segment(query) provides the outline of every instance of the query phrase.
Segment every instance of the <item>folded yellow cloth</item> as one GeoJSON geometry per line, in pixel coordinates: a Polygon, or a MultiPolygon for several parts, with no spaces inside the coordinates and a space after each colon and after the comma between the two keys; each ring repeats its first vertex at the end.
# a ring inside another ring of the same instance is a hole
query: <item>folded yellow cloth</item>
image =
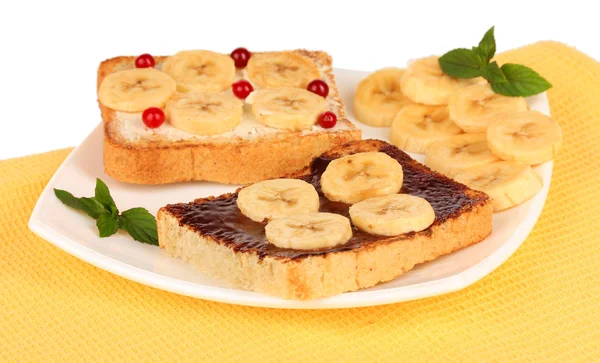
{"type": "Polygon", "coordinates": [[[159,360],[272,361],[456,361],[555,360],[600,361],[600,64],[574,49],[555,42],[542,42],[502,54],[498,59],[530,65],[555,85],[549,93],[552,113],[564,130],[564,147],[556,161],[553,180],[546,206],[536,227],[520,249],[500,268],[473,286],[452,294],[412,302],[367,308],[340,310],[285,311],[227,305],[175,295],[126,280],[80,261],[32,234],[27,227],[28,218],[40,192],[70,150],[64,150],[0,162],[0,361],[100,360],[104,361],[159,360]]]}

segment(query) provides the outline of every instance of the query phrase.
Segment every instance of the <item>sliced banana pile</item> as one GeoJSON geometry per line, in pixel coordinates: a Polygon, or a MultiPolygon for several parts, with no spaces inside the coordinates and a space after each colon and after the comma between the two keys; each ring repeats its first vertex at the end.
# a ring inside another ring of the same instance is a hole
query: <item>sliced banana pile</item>
{"type": "MultiPolygon", "coordinates": [[[[425,199],[405,194],[398,194],[401,188],[403,178],[402,167],[397,161],[386,154],[378,152],[364,152],[332,160],[321,177],[321,187],[324,194],[329,200],[351,204],[349,212],[353,224],[359,229],[367,233],[382,236],[392,236],[424,230],[434,222],[435,216],[433,208],[425,199]]],[[[353,235],[350,220],[342,215],[319,212],[320,202],[319,196],[314,186],[304,181],[295,179],[276,179],[256,183],[240,190],[238,194],[237,204],[242,214],[256,222],[262,223],[266,222],[265,235],[269,242],[280,248],[303,249],[314,249],[327,248],[346,243],[353,235]]]]}
{"type": "Polygon", "coordinates": [[[135,67],[149,66],[112,73],[105,77],[98,90],[100,104],[117,111],[131,113],[142,113],[142,121],[148,129],[160,127],[165,120],[172,126],[189,133],[205,136],[219,135],[231,131],[244,120],[244,101],[252,106],[252,111],[257,121],[268,127],[289,130],[307,130],[318,124],[325,128],[332,128],[337,120],[336,114],[327,111],[326,98],[329,92],[328,84],[321,79],[321,71],[313,60],[299,53],[286,51],[251,54],[243,47],[228,55],[205,50],[189,50],[179,52],[169,57],[159,65],[160,71],[153,68],[156,62],[149,54],[143,54],[151,59],[139,63],[136,58],[135,67]],[[245,79],[236,81],[236,66],[234,52],[244,50],[245,62],[238,62],[238,67],[247,67],[242,74],[245,79]],[[152,117],[143,114],[152,109],[152,117]]]}
{"type": "MultiPolygon", "coordinates": [[[[513,168],[514,179],[521,179],[523,185],[539,185],[531,181],[533,172],[532,166],[554,159],[561,145],[562,133],[559,124],[549,117],[530,109],[524,97],[509,97],[495,93],[489,83],[482,78],[468,79],[459,79],[448,76],[441,69],[438,57],[433,56],[412,61],[406,69],[388,68],[376,71],[359,83],[354,98],[354,110],[358,120],[372,126],[390,126],[390,138],[392,143],[405,151],[425,154],[425,164],[436,171],[458,179],[458,175],[469,172],[478,173],[492,170],[482,166],[503,161],[518,162],[501,164],[503,169],[513,168]]],[[[494,203],[495,210],[502,210],[522,203],[529,198],[513,197],[510,189],[503,194],[498,191],[511,184],[493,182],[494,190],[487,193],[503,200],[494,203]],[[515,203],[507,203],[504,196],[515,203]]],[[[474,189],[489,190],[488,186],[463,177],[462,182],[474,189]]],[[[540,190],[534,186],[525,191],[540,190]]],[[[535,194],[523,192],[530,197],[535,194]]]]}

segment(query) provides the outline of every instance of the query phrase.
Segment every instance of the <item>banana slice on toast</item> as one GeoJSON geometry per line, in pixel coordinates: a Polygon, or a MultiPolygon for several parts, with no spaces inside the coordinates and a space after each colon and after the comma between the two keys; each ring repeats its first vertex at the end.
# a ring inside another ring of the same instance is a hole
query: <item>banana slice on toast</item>
{"type": "Polygon", "coordinates": [[[244,188],[238,193],[237,206],[244,215],[257,222],[261,222],[295,215],[318,212],[320,202],[318,193],[312,185],[304,181],[297,179],[275,179],[256,183],[244,188]]]}
{"type": "Polygon", "coordinates": [[[192,92],[188,93],[178,93],[166,103],[166,117],[173,126],[184,131],[195,134],[207,136],[221,134],[233,130],[236,126],[240,124],[243,112],[243,103],[233,96],[225,93],[201,92],[192,92]]]}
{"type": "Polygon", "coordinates": [[[429,145],[433,142],[446,139],[452,136],[462,133],[462,130],[451,121],[446,106],[429,106],[413,104],[405,107],[396,115],[392,124],[390,137],[392,144],[406,151],[417,153],[425,153],[429,145]]]}
{"type": "Polygon", "coordinates": [[[442,141],[432,143],[427,149],[424,163],[428,167],[449,177],[453,177],[457,174],[469,168],[491,163],[497,161],[501,160],[492,153],[488,146],[486,133],[480,133],[478,134],[463,134],[454,136],[442,141]]]}
{"type": "Polygon", "coordinates": [[[394,194],[385,196],[376,197],[364,200],[351,206],[349,212],[353,224],[360,229],[368,233],[385,236],[394,236],[411,232],[417,232],[428,228],[434,221],[435,217],[435,213],[429,202],[422,198],[406,194],[394,194]]]}
{"type": "Polygon", "coordinates": [[[492,198],[494,211],[501,211],[519,205],[528,200],[540,191],[543,185],[542,179],[529,165],[522,163],[510,161],[500,161],[492,163],[478,166],[467,169],[454,177],[455,180],[468,186],[473,189],[479,190],[484,192],[492,198]]]}
{"type": "Polygon", "coordinates": [[[181,51],[167,58],[162,65],[162,71],[169,75],[176,80],[178,91],[183,92],[197,91],[220,92],[229,89],[235,78],[235,67],[233,59],[230,56],[210,51],[202,50],[190,50],[186,51],[181,51]]]}
{"type": "Polygon", "coordinates": [[[98,94],[99,100],[101,104],[113,110],[125,112],[141,112],[150,107],[164,107],[167,101],[176,92],[176,82],[170,77],[164,73],[152,68],[137,68],[112,73],[106,76],[99,87],[98,94]]]}
{"type": "Polygon", "coordinates": [[[397,68],[385,68],[372,73],[360,82],[355,93],[353,105],[355,114],[358,120],[368,125],[379,127],[390,126],[396,114],[404,107],[413,103],[402,93],[400,81],[405,70],[397,68]]]}
{"type": "Polygon", "coordinates": [[[460,79],[448,76],[441,69],[437,55],[425,58],[419,59],[409,64],[401,79],[402,92],[413,102],[429,105],[447,105],[452,94],[460,88],[480,82],[476,79],[460,79]]]}
{"type": "Polygon", "coordinates": [[[473,133],[485,132],[488,126],[497,119],[500,114],[507,112],[519,112],[528,110],[528,105],[524,97],[510,97],[501,95],[494,92],[488,83],[472,85],[458,90],[450,99],[449,108],[450,119],[456,123],[460,128],[466,132],[473,133]]]}
{"type": "Polygon", "coordinates": [[[247,65],[248,76],[251,82],[261,88],[293,87],[305,89],[311,81],[320,78],[320,72],[318,67],[313,61],[306,57],[294,52],[285,51],[283,52],[272,52],[253,54],[247,65]]]}
{"type": "Polygon", "coordinates": [[[382,152],[363,152],[339,158],[330,162],[321,178],[321,187],[324,194],[330,200],[349,204],[353,204],[372,197],[398,193],[402,185],[403,179],[403,173],[402,166],[394,159],[382,152]]]}
{"type": "Polygon", "coordinates": [[[281,88],[263,89],[253,92],[252,96],[252,111],[258,122],[270,127],[281,129],[299,130],[310,129],[317,121],[319,115],[326,110],[326,102],[324,98],[305,89],[282,87],[281,88]]]}
{"type": "Polygon", "coordinates": [[[269,242],[280,248],[303,249],[315,249],[331,247],[345,243],[352,237],[352,230],[350,222],[346,217],[337,214],[327,213],[309,213],[285,218],[277,219],[268,223],[265,228],[266,237],[269,242]]]}

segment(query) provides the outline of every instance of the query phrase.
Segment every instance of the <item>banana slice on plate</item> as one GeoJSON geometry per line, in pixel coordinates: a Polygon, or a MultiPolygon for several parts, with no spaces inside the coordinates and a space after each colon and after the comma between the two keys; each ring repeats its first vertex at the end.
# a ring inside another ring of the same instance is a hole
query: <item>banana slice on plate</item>
{"type": "Polygon", "coordinates": [[[479,190],[484,192],[492,198],[494,211],[501,211],[521,204],[529,199],[539,192],[543,185],[541,177],[527,164],[509,161],[500,161],[470,168],[458,174],[453,179],[468,186],[473,189],[479,190]]]}
{"type": "Polygon", "coordinates": [[[199,91],[221,92],[230,88],[235,78],[235,67],[233,59],[230,56],[214,52],[203,50],[192,50],[188,51],[181,51],[167,58],[162,65],[162,71],[168,74],[176,80],[178,91],[182,92],[199,91]]]}
{"type": "Polygon", "coordinates": [[[450,120],[446,106],[429,106],[414,104],[405,107],[396,115],[392,124],[390,137],[392,144],[406,151],[417,153],[425,153],[429,145],[433,142],[446,139],[454,135],[462,133],[462,130],[458,127],[450,120]]]}
{"type": "Polygon", "coordinates": [[[402,92],[413,102],[429,105],[448,105],[451,95],[459,89],[466,86],[477,83],[481,80],[475,79],[460,79],[448,76],[441,69],[437,55],[425,58],[419,59],[409,64],[401,79],[402,92]]]}
{"type": "Polygon", "coordinates": [[[269,242],[280,248],[303,249],[315,249],[331,247],[345,243],[352,237],[352,231],[350,222],[347,218],[337,214],[327,213],[310,213],[284,218],[274,220],[268,223],[265,228],[266,237],[269,242]]]}
{"type": "Polygon", "coordinates": [[[506,112],[519,112],[528,110],[528,105],[524,97],[510,97],[497,94],[493,91],[490,85],[486,84],[477,84],[466,87],[459,90],[450,98],[450,102],[448,106],[450,117],[460,128],[466,132],[472,133],[485,132],[488,126],[497,119],[499,114],[506,112]]]}
{"type": "Polygon", "coordinates": [[[364,152],[343,157],[330,162],[321,178],[321,187],[324,194],[330,200],[349,204],[353,204],[372,197],[399,193],[403,180],[403,173],[402,166],[394,159],[382,152],[364,152]]]}
{"type": "Polygon", "coordinates": [[[232,130],[240,123],[243,112],[243,102],[231,95],[224,93],[200,92],[193,92],[189,93],[178,93],[166,103],[166,117],[173,126],[184,131],[195,134],[207,136],[221,134],[232,130]]]}
{"type": "Polygon", "coordinates": [[[395,194],[367,199],[351,206],[349,212],[353,224],[358,228],[368,233],[385,236],[394,236],[406,233],[422,231],[430,226],[434,221],[435,217],[435,213],[429,202],[422,198],[406,194],[395,194]]]}
{"type": "Polygon", "coordinates": [[[237,205],[241,212],[249,218],[257,222],[262,222],[265,220],[272,220],[293,215],[317,212],[320,204],[319,196],[313,185],[301,180],[295,179],[275,179],[256,183],[242,189],[238,194],[237,205]]]}
{"type": "Polygon", "coordinates": [[[297,130],[310,129],[317,121],[319,115],[326,110],[326,102],[324,98],[304,89],[284,87],[280,88],[268,89],[261,89],[252,93],[252,111],[258,122],[273,128],[297,130]]]}
{"type": "Polygon", "coordinates": [[[525,111],[527,112],[509,113],[503,114],[498,116],[498,121],[491,124],[487,131],[488,143],[491,151],[503,160],[510,160],[517,161],[532,165],[539,164],[550,160],[554,158],[560,148],[562,141],[562,132],[558,123],[551,118],[537,111],[525,111]]]}
{"type": "Polygon", "coordinates": [[[478,134],[467,134],[457,135],[442,141],[435,142],[430,145],[426,152],[425,161],[426,166],[449,177],[453,177],[457,174],[469,168],[490,163],[501,160],[491,152],[488,146],[486,133],[480,133],[478,134]]]}
{"type": "Polygon", "coordinates": [[[396,114],[404,107],[412,103],[401,91],[400,80],[404,72],[404,69],[394,68],[386,68],[374,72],[360,82],[355,93],[353,105],[355,114],[358,120],[368,125],[379,127],[386,126],[390,126],[396,114]]]}
{"type": "Polygon", "coordinates": [[[167,101],[176,92],[176,82],[166,74],[152,68],[136,68],[117,72],[107,75],[104,79],[99,88],[98,93],[99,100],[101,104],[116,111],[129,112],[141,112],[150,107],[156,107],[163,108],[167,101]]]}
{"type": "Polygon", "coordinates": [[[251,82],[261,88],[293,87],[306,89],[309,83],[313,80],[320,78],[320,71],[316,64],[309,58],[293,52],[269,52],[265,53],[253,54],[249,60],[247,66],[248,76],[251,82]]]}

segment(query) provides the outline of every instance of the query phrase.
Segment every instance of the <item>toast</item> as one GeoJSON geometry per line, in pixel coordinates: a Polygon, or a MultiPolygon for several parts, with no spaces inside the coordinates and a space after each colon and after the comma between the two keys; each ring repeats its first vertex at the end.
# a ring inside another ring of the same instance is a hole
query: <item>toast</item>
{"type": "MultiPolygon", "coordinates": [[[[332,129],[325,129],[316,125],[311,129],[298,131],[276,129],[258,124],[242,123],[230,132],[212,136],[198,136],[172,127],[166,122],[157,132],[145,128],[140,114],[118,112],[99,103],[104,126],[104,165],[106,173],[120,181],[138,184],[160,184],[201,180],[232,184],[244,184],[277,177],[303,168],[315,157],[336,146],[361,138],[361,132],[347,118],[331,68],[331,58],[326,52],[297,50],[293,52],[307,58],[318,66],[322,78],[329,86],[329,93],[326,99],[328,110],[336,114],[338,122],[332,129]]],[[[114,72],[135,68],[135,57],[122,56],[103,61],[98,68],[98,89],[106,76],[114,72]]],[[[167,56],[155,57],[156,68],[160,69],[167,56]]],[[[239,69],[237,78],[241,77],[239,69]]]]}
{"type": "Polygon", "coordinates": [[[285,177],[302,179],[314,185],[321,198],[320,211],[341,214],[347,217],[349,205],[330,202],[324,197],[320,187],[320,177],[331,160],[359,152],[378,151],[390,156],[403,166],[404,180],[401,192],[422,197],[431,204],[435,212],[435,221],[427,229],[391,237],[371,235],[353,227],[353,237],[342,245],[316,250],[298,250],[278,248],[266,241],[263,223],[254,222],[242,214],[236,205],[238,190],[234,193],[199,199],[189,203],[172,204],[159,209],[157,216],[159,244],[171,256],[180,258],[193,264],[207,275],[224,280],[237,287],[277,296],[286,299],[312,299],[360,289],[393,279],[417,265],[431,260],[481,241],[492,232],[492,202],[486,194],[469,188],[425,167],[394,146],[379,140],[362,140],[351,142],[333,149],[314,159],[308,167],[285,177]]]}

